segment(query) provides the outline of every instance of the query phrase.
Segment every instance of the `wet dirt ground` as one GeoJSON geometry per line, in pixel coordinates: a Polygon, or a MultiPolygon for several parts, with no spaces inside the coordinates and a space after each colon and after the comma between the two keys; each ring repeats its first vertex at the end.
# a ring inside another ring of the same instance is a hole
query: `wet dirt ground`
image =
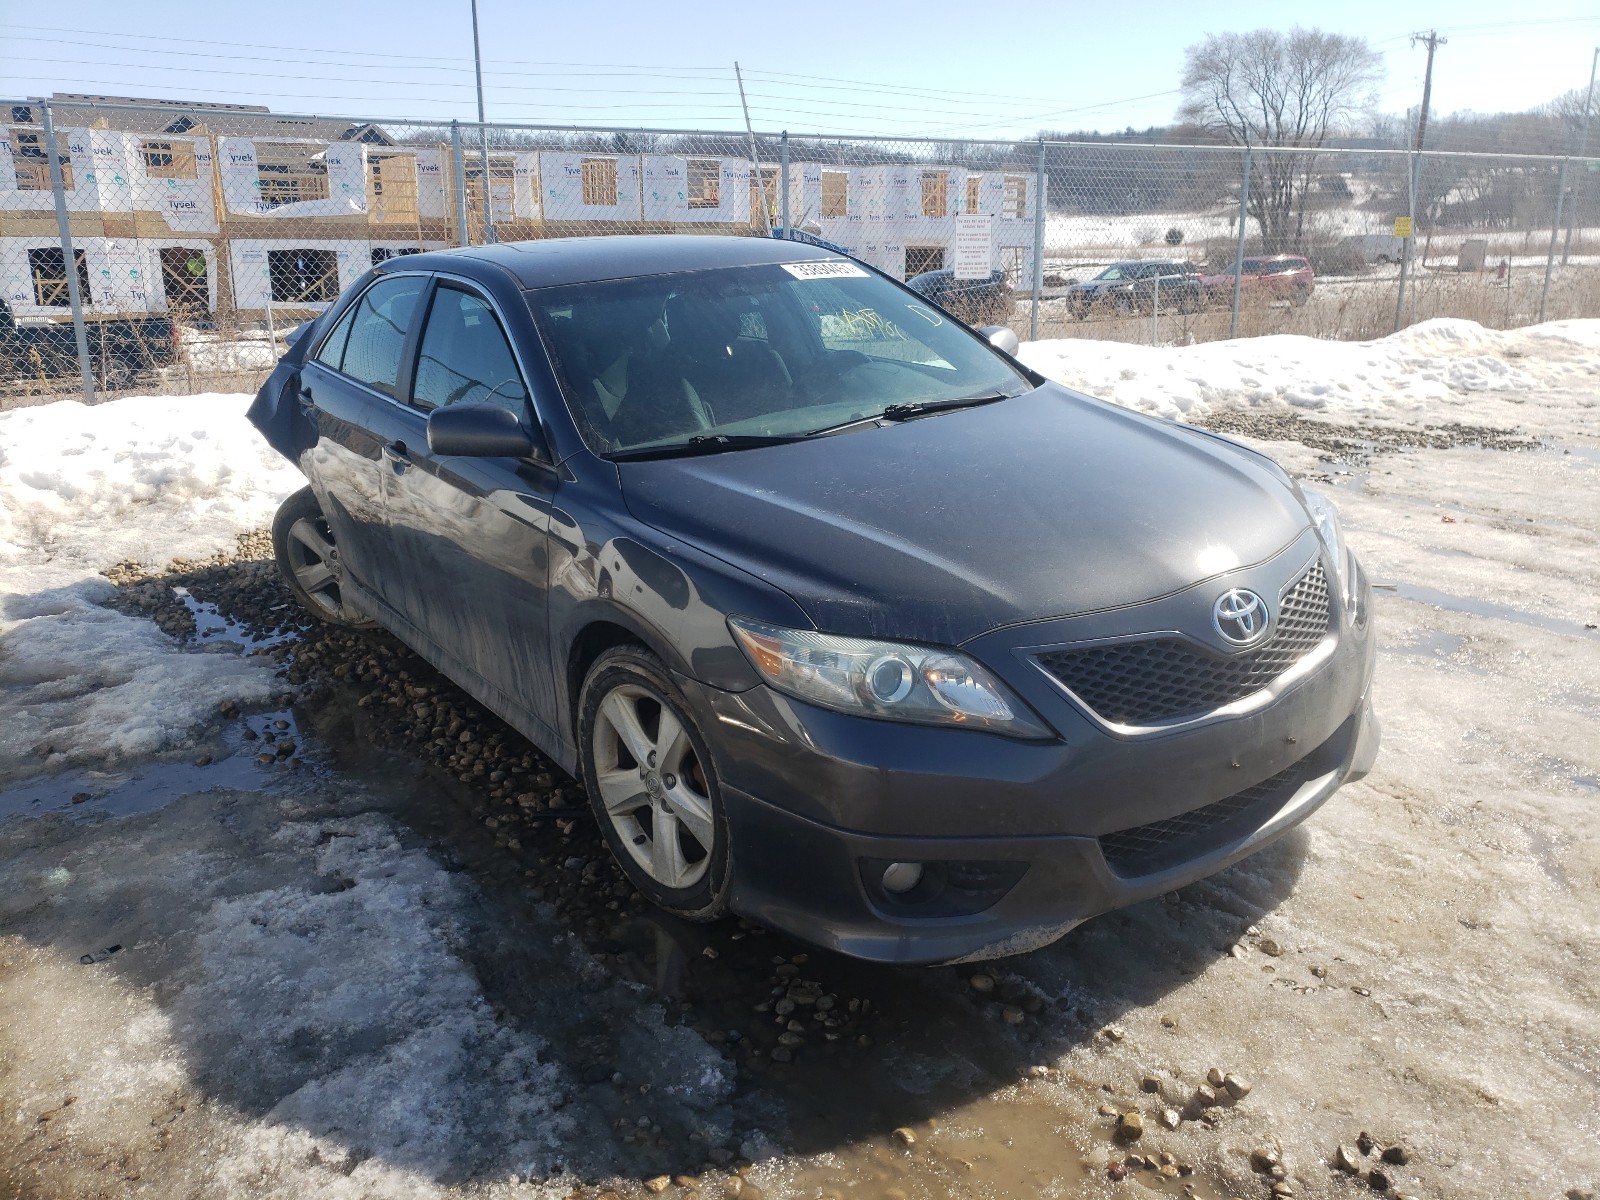
{"type": "Polygon", "coordinates": [[[1378,770],[1281,842],[1218,877],[1087,925],[1035,955],[990,964],[898,970],[856,964],[739,921],[689,926],[644,906],[606,855],[578,786],[388,635],[305,625],[256,534],[213,562],[115,569],[119,605],[194,643],[229,643],[278,663],[284,690],[273,709],[224,707],[181,753],[60,775],[14,771],[0,789],[0,1003],[16,1016],[0,1032],[0,1089],[16,1119],[0,1126],[0,1196],[473,1195],[934,1198],[1108,1195],[1134,1187],[1187,1196],[1587,1194],[1595,1182],[1597,840],[1565,823],[1594,792],[1598,670],[1595,461],[1507,430],[1378,427],[1225,412],[1212,425],[1275,453],[1298,475],[1332,485],[1378,589],[1387,748],[1378,770]],[[411,1028],[449,1029],[452,1006],[475,1014],[440,1085],[417,1049],[369,1064],[411,1028]],[[1540,732],[1499,717],[1528,708],[1546,718],[1540,732]],[[274,1021],[296,1007],[318,1014],[285,1032],[274,1021]],[[397,935],[421,911],[428,933],[397,935]],[[1487,836],[1504,861],[1476,856],[1487,836]]]}

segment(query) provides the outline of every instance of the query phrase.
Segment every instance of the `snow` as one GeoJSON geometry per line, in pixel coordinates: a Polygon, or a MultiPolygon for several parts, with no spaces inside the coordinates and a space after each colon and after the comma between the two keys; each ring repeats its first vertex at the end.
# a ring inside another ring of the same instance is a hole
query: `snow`
{"type": "Polygon", "coordinates": [[[1498,331],[1461,319],[1439,317],[1374,342],[1346,343],[1286,334],[1181,347],[1154,347],[1076,339],[1058,339],[1024,343],[1019,358],[1056,382],[1139,411],[1174,419],[1192,418],[1221,406],[1283,406],[1333,415],[1386,416],[1472,423],[1521,422],[1513,415],[1531,390],[1558,392],[1568,420],[1555,420],[1550,432],[1581,428],[1600,402],[1594,394],[1600,384],[1600,319],[1554,322],[1526,329],[1498,331]]]}
{"type": "MultiPolygon", "coordinates": [[[[540,1035],[498,1017],[461,950],[483,918],[476,888],[421,849],[405,845],[391,820],[374,812],[322,816],[308,812],[309,782],[297,798],[249,795],[193,796],[137,829],[92,828],[50,852],[60,865],[13,876],[24,907],[40,898],[81,925],[67,934],[101,946],[114,935],[129,942],[112,963],[132,966],[131,976],[82,967],[66,947],[0,940],[0,991],[9,1015],[0,1042],[8,1068],[7,1107],[29,1116],[59,1109],[64,1093],[76,1097],[50,1127],[72,1150],[49,1161],[47,1172],[82,1154],[90,1172],[130,1157],[120,1146],[137,1144],[162,1196],[344,1199],[440,1196],[455,1181],[491,1166],[502,1178],[558,1172],[574,1129],[562,1108],[572,1084],[540,1035]],[[146,971],[160,973],[160,989],[141,985],[146,971]],[[141,921],[160,931],[156,938],[137,938],[141,921]]],[[[319,797],[318,807],[372,803],[345,782],[337,801],[319,797]]],[[[547,934],[524,951],[550,955],[547,934]]],[[[556,952],[559,972],[575,969],[556,952]]]]}
{"type": "Polygon", "coordinates": [[[282,351],[276,341],[265,332],[255,333],[220,334],[185,328],[181,328],[178,337],[185,359],[193,370],[203,372],[271,371],[282,351]]]}
{"type": "Polygon", "coordinates": [[[161,568],[175,558],[202,558],[232,547],[238,534],[264,526],[282,497],[304,483],[297,470],[268,449],[244,417],[248,396],[211,394],[185,397],[133,397],[91,407],[70,401],[0,413],[0,777],[33,766],[144,754],[174,744],[223,700],[257,701],[274,691],[268,666],[227,652],[201,653],[181,649],[146,620],[125,616],[101,606],[114,590],[101,571],[129,558],[161,568]]]}

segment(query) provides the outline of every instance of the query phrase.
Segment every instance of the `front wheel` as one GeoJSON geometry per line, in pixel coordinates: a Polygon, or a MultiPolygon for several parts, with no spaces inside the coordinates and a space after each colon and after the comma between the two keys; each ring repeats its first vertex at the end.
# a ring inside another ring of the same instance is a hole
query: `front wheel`
{"type": "Polygon", "coordinates": [[[579,734],[584,782],[594,814],[611,851],[637,889],[659,907],[689,920],[710,921],[725,915],[731,877],[728,833],[718,781],[705,743],[689,715],[681,694],[658,658],[639,646],[620,646],[604,653],[587,675],[580,697],[579,734]]]}

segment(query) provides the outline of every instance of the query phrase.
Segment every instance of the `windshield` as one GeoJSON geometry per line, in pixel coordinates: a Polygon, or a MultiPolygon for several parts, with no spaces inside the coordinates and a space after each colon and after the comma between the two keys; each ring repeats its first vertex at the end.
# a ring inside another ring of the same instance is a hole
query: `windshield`
{"type": "Polygon", "coordinates": [[[534,290],[526,295],[569,405],[591,448],[603,454],[687,445],[691,438],[748,438],[801,436],[857,420],[877,418],[891,405],[921,405],[981,396],[1021,394],[1033,385],[978,337],[911,294],[853,263],[808,261],[670,274],[534,290]]]}

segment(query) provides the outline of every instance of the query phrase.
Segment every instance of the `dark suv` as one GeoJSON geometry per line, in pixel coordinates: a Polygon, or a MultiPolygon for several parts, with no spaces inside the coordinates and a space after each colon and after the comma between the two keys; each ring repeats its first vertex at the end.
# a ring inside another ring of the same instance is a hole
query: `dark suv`
{"type": "Polygon", "coordinates": [[[1139,312],[1150,312],[1157,307],[1185,312],[1198,312],[1203,296],[1200,270],[1191,263],[1167,260],[1132,260],[1111,264],[1090,280],[1072,284],[1066,291],[1067,305],[1073,316],[1081,320],[1093,313],[1124,315],[1139,312]]]}
{"type": "Polygon", "coordinates": [[[1007,324],[1012,320],[1015,309],[1015,290],[1003,270],[995,270],[986,278],[965,279],[957,278],[953,270],[948,268],[919,274],[908,281],[907,286],[967,324],[976,327],[1007,324]]]}
{"type": "Polygon", "coordinates": [[[666,236],[543,240],[397,258],[373,268],[293,343],[251,408],[251,420],[310,480],[281,507],[272,534],[280,568],[299,601],[324,621],[383,625],[582,782],[599,829],[632,882],[657,905],[694,920],[732,911],[852,956],[929,963],[1015,953],[1047,943],[1091,915],[1179,887],[1271,843],[1371,765],[1378,745],[1369,692],[1374,657],[1369,587],[1327,500],[1301,489],[1267,457],[1218,436],[1133,413],[1051,384],[887,276],[822,249],[762,237],[666,236]]]}

